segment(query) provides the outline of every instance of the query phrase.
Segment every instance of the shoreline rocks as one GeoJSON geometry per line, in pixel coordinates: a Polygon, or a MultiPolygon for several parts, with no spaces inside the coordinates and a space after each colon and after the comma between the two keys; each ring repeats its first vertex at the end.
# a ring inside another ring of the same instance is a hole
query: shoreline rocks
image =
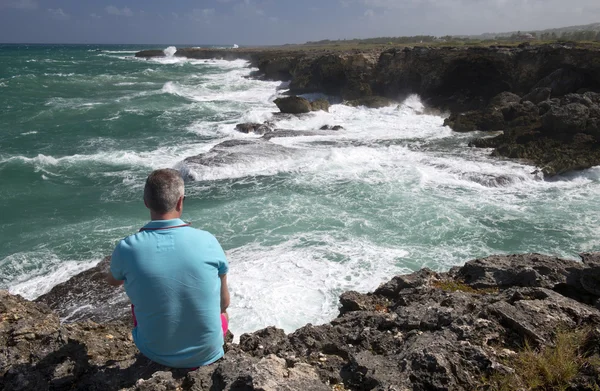
{"type": "Polygon", "coordinates": [[[272,129],[269,125],[271,124],[265,123],[262,124],[258,123],[242,123],[236,125],[235,129],[239,132],[247,134],[252,133],[263,135],[272,131],[272,129]]]}
{"type": "Polygon", "coordinates": [[[568,94],[560,98],[547,99],[536,104],[524,98],[517,102],[515,98],[496,104],[492,103],[482,110],[471,111],[466,113],[453,113],[444,123],[457,131],[467,131],[480,130],[487,131],[504,130],[503,134],[492,138],[482,138],[471,141],[470,146],[485,148],[495,148],[491,155],[526,160],[536,165],[547,178],[575,170],[580,170],[600,165],[600,94],[589,92],[582,94],[568,94]]]}
{"type": "MultiPolygon", "coordinates": [[[[45,305],[0,292],[0,388],[14,390],[44,389],[71,390],[117,389],[130,390],[332,390],[463,390],[486,389],[485,380],[495,376],[519,376],[510,358],[522,350],[525,339],[536,348],[551,347],[558,331],[564,329],[596,328],[600,322],[600,253],[583,253],[581,262],[536,254],[496,256],[470,261],[445,273],[439,273],[426,269],[407,275],[397,275],[371,293],[346,292],[340,296],[340,315],[329,323],[315,326],[309,324],[289,334],[273,327],[240,336],[240,344],[227,343],[225,357],[214,364],[193,371],[167,368],[151,362],[140,355],[131,340],[129,321],[113,320],[99,324],[85,319],[75,323],[60,323],[57,315],[45,305]]],[[[55,293],[73,290],[72,300],[87,296],[83,289],[75,290],[74,283],[87,287],[106,266],[102,262],[94,270],[83,273],[58,287],[55,293]]],[[[588,366],[569,380],[574,389],[591,391],[600,374],[600,367],[588,366]]],[[[54,294],[44,300],[59,311],[70,304],[54,294]]],[[[586,343],[591,355],[600,351],[599,338],[591,338],[586,343]]]]}
{"type": "Polygon", "coordinates": [[[328,112],[330,104],[326,99],[318,99],[312,102],[305,98],[297,96],[290,96],[275,99],[274,102],[277,106],[281,113],[286,114],[303,114],[308,113],[314,111],[320,111],[320,110],[328,112]]]}

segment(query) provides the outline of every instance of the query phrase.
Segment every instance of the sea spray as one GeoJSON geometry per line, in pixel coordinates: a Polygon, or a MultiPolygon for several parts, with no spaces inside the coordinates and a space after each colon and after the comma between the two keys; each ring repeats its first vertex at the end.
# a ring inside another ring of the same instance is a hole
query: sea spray
{"type": "Polygon", "coordinates": [[[165,56],[168,57],[173,57],[175,54],[177,50],[178,49],[174,46],[169,46],[168,48],[164,49],[165,56]]]}

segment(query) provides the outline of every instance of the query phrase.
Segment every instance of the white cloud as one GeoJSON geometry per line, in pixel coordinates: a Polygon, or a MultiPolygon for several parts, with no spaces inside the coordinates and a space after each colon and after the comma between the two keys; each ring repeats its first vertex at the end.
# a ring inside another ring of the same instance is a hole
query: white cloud
{"type": "Polygon", "coordinates": [[[70,15],[62,10],[62,8],[59,8],[55,9],[48,9],[48,12],[52,18],[59,20],[68,20],[70,19],[70,15]]]}
{"type": "Polygon", "coordinates": [[[368,18],[371,18],[375,16],[375,14],[373,10],[372,9],[368,9],[364,12],[364,16],[368,18]]]}
{"type": "Polygon", "coordinates": [[[102,17],[96,14],[97,13],[93,13],[89,15],[91,16],[89,17],[92,17],[94,19],[99,19],[102,17]]]}
{"type": "Polygon", "coordinates": [[[130,17],[134,15],[131,9],[127,7],[127,6],[121,9],[120,9],[113,5],[110,5],[105,8],[106,12],[111,15],[122,16],[130,17]]]}
{"type": "Polygon", "coordinates": [[[12,8],[26,10],[33,10],[38,8],[38,2],[35,0],[0,0],[0,8],[12,8]]]}

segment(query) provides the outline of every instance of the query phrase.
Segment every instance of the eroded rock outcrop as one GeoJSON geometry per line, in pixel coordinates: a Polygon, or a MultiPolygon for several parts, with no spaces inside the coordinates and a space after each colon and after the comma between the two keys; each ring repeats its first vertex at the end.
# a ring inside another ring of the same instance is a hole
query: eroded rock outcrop
{"type": "MultiPolygon", "coordinates": [[[[522,349],[525,340],[537,347],[551,346],[558,330],[598,326],[600,312],[595,306],[600,294],[600,253],[581,254],[583,263],[535,254],[497,256],[471,261],[446,273],[437,273],[427,269],[408,275],[397,276],[371,293],[346,292],[342,295],[340,316],[328,324],[314,326],[309,324],[288,335],[273,326],[241,337],[239,345],[228,343],[224,358],[212,365],[193,371],[166,368],[148,361],[139,354],[131,340],[128,322],[111,321],[100,324],[88,321],[61,325],[57,316],[45,305],[0,292],[0,386],[12,390],[44,389],[69,390],[318,390],[460,390],[485,389],[484,380],[493,376],[518,376],[509,359],[522,349]]],[[[591,365],[569,380],[579,390],[592,390],[599,378],[600,368],[591,365]]],[[[600,353],[600,339],[592,332],[586,342],[586,354],[600,353]]],[[[86,284],[86,279],[95,280],[93,272],[79,277],[79,282],[86,284]]],[[[85,294],[80,291],[73,294],[72,299],[85,294]]],[[[58,302],[55,307],[58,311],[65,302],[58,302]]]]}
{"type": "Polygon", "coordinates": [[[242,123],[236,125],[235,129],[239,132],[249,134],[247,133],[252,133],[256,134],[263,135],[272,131],[271,124],[267,123],[242,123]]]}
{"type": "Polygon", "coordinates": [[[381,108],[389,106],[395,104],[393,100],[383,97],[377,96],[368,96],[344,102],[346,105],[356,107],[363,106],[369,108],[381,108]]]}
{"type": "MultiPolygon", "coordinates": [[[[542,101],[537,104],[524,98],[517,102],[504,103],[497,106],[493,104],[482,110],[453,114],[444,123],[458,131],[487,130],[504,130],[503,134],[493,138],[478,139],[471,142],[472,146],[488,148],[494,148],[493,155],[527,160],[538,166],[545,176],[552,176],[574,170],[589,168],[600,164],[600,94],[589,92],[582,94],[568,94],[560,98],[553,98],[542,101]]],[[[535,95],[532,99],[537,100],[535,95]]]]}
{"type": "Polygon", "coordinates": [[[330,103],[325,99],[319,99],[312,101],[312,102],[305,98],[297,96],[289,96],[289,97],[276,98],[274,102],[279,109],[281,113],[288,114],[303,114],[308,113],[312,111],[329,111],[330,103]]]}

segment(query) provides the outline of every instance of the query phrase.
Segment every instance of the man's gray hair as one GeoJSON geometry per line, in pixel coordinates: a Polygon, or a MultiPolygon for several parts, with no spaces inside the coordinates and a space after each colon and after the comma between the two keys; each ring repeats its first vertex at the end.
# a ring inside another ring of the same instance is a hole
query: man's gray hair
{"type": "Polygon", "coordinates": [[[179,172],[172,169],[160,169],[152,172],[147,178],[144,190],[144,200],[147,206],[153,211],[163,214],[174,210],[180,197],[184,196],[184,182],[179,172]]]}

